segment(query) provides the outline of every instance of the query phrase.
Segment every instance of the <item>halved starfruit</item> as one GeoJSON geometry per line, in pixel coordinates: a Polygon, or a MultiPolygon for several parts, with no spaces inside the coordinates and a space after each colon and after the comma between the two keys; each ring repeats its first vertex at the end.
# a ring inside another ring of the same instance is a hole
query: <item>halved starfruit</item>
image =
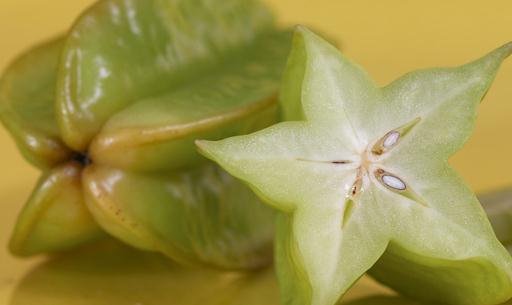
{"type": "Polygon", "coordinates": [[[486,216],[476,197],[447,162],[448,158],[461,148],[475,126],[477,108],[492,82],[502,61],[512,53],[512,42],[473,62],[456,68],[440,68],[413,72],[380,89],[361,68],[347,59],[335,47],[302,26],[297,31],[282,90],[282,107],[286,121],[254,133],[217,141],[198,141],[202,152],[249,185],[270,205],[280,211],[277,228],[276,251],[276,267],[281,287],[283,304],[304,305],[334,305],[367,270],[378,280],[403,294],[432,304],[487,305],[503,302],[512,296],[512,258],[496,237],[486,216]]]}

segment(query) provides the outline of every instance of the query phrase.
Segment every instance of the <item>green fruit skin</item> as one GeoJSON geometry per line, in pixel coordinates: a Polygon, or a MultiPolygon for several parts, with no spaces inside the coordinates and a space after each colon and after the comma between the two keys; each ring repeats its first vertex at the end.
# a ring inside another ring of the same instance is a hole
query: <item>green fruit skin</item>
{"type": "Polygon", "coordinates": [[[194,141],[200,138],[219,139],[232,135],[243,134],[269,126],[278,120],[277,101],[277,83],[280,78],[290,39],[290,32],[283,32],[264,37],[253,44],[250,49],[246,48],[232,54],[232,59],[213,73],[207,74],[195,79],[193,83],[170,93],[144,100],[128,107],[111,118],[91,144],[90,154],[97,164],[107,165],[134,171],[165,171],[191,167],[206,160],[196,152],[194,141]]]}
{"type": "Polygon", "coordinates": [[[270,262],[274,213],[259,202],[246,187],[200,156],[192,143],[197,137],[216,139],[261,129],[278,120],[276,96],[291,37],[289,32],[277,29],[270,11],[257,0],[193,0],[189,1],[151,0],[145,1],[101,0],[83,13],[65,36],[40,45],[18,58],[5,72],[0,83],[0,118],[11,133],[27,160],[43,170],[43,176],[19,218],[11,240],[11,253],[22,256],[65,250],[104,235],[104,231],[135,247],[158,252],[183,263],[208,265],[230,269],[258,268],[270,262]],[[58,233],[53,224],[59,224],[58,233]]]}
{"type": "Polygon", "coordinates": [[[512,244],[512,189],[509,188],[501,190],[497,190],[479,195],[479,199],[489,218],[489,219],[498,238],[510,251],[512,244]]]}
{"type": "Polygon", "coordinates": [[[391,287],[403,295],[428,303],[447,304],[496,304],[510,299],[510,292],[502,288],[511,285],[510,277],[491,262],[483,258],[478,258],[455,261],[451,261],[418,255],[392,242],[387,248],[385,253],[369,271],[370,275],[379,281],[391,287]],[[487,287],[486,291],[481,289],[465,289],[465,287],[487,287]]]}
{"type": "Polygon", "coordinates": [[[104,232],[97,226],[90,214],[84,207],[84,201],[81,188],[81,165],[73,162],[55,167],[42,175],[33,193],[28,200],[19,217],[9,247],[11,252],[20,256],[28,256],[45,252],[56,252],[73,248],[78,245],[92,241],[105,236],[104,232]]]}
{"type": "Polygon", "coordinates": [[[59,68],[56,106],[58,123],[65,142],[76,151],[84,151],[110,117],[128,106],[148,97],[154,97],[196,81],[198,77],[213,72],[222,72],[222,67],[241,46],[251,45],[258,36],[275,31],[272,14],[260,3],[254,0],[232,1],[207,1],[203,0],[177,1],[150,0],[146,1],[100,0],[76,21],[66,39],[59,68]]]}
{"type": "Polygon", "coordinates": [[[56,81],[56,72],[58,65],[58,54],[61,50],[63,45],[63,39],[55,39],[40,45],[18,57],[0,79],[0,118],[3,124],[11,134],[22,154],[31,164],[45,171],[70,158],[72,151],[62,142],[56,120],[53,104],[55,100],[54,88],[56,81]]]}
{"type": "Polygon", "coordinates": [[[183,263],[202,263],[236,267],[246,265],[257,267],[265,266],[271,261],[272,255],[273,223],[272,210],[260,203],[259,199],[245,186],[212,163],[208,163],[200,167],[187,171],[163,174],[152,174],[132,173],[104,167],[91,166],[84,171],[85,196],[90,210],[102,227],[125,242],[141,249],[159,251],[183,263]],[[132,192],[135,187],[138,191],[132,192]]]}

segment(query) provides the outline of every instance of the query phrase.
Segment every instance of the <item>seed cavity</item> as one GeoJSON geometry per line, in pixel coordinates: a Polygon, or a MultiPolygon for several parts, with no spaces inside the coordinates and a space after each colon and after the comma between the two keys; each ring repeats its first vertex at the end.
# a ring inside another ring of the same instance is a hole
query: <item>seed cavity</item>
{"type": "Polygon", "coordinates": [[[400,178],[395,175],[385,171],[382,169],[377,169],[374,174],[377,179],[385,186],[389,189],[399,191],[404,191],[408,188],[407,187],[406,183],[400,178]]]}
{"type": "Polygon", "coordinates": [[[388,148],[389,148],[395,145],[398,141],[400,137],[400,133],[396,131],[391,131],[393,132],[388,133],[383,142],[383,147],[388,148]]]}
{"type": "Polygon", "coordinates": [[[381,169],[377,169],[374,173],[375,176],[380,183],[389,190],[394,192],[411,200],[425,207],[429,207],[426,201],[421,198],[413,189],[405,183],[405,181],[400,178],[396,175],[390,173],[381,169]]]}
{"type": "Polygon", "coordinates": [[[405,184],[402,180],[397,177],[390,175],[383,175],[381,178],[383,183],[389,187],[390,187],[397,190],[404,190],[406,189],[406,185],[405,184]]]}
{"type": "Polygon", "coordinates": [[[354,183],[350,191],[350,197],[354,197],[361,191],[362,187],[362,178],[360,177],[358,177],[354,183]]]}
{"type": "Polygon", "coordinates": [[[408,123],[390,131],[383,136],[380,140],[376,142],[372,149],[372,153],[376,155],[381,155],[396,146],[403,137],[417,124],[421,121],[421,117],[419,117],[408,123]]]}

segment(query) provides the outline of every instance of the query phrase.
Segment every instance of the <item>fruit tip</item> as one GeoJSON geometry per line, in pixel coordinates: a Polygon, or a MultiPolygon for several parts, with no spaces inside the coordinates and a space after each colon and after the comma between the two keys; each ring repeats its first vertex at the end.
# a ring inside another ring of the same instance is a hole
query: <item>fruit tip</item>
{"type": "Polygon", "coordinates": [[[203,146],[204,148],[205,142],[205,140],[196,139],[194,142],[197,147],[201,149],[203,146]]]}
{"type": "Polygon", "coordinates": [[[504,59],[508,57],[512,54],[512,41],[506,43],[494,50],[491,54],[495,54],[495,56],[497,56],[502,59],[504,59]]]}
{"type": "Polygon", "coordinates": [[[297,34],[303,35],[311,32],[305,25],[301,24],[298,24],[294,26],[294,32],[297,34]]]}
{"type": "Polygon", "coordinates": [[[302,24],[297,24],[294,26],[294,30],[297,31],[301,31],[305,29],[306,27],[302,24]]]}
{"type": "Polygon", "coordinates": [[[200,140],[196,140],[194,141],[197,148],[197,151],[203,156],[209,159],[214,160],[214,157],[211,150],[211,146],[209,144],[213,143],[216,141],[200,140]]]}
{"type": "Polygon", "coordinates": [[[27,257],[29,256],[23,249],[22,243],[18,242],[20,241],[16,238],[12,237],[8,245],[8,250],[10,253],[12,255],[16,257],[27,257]]]}
{"type": "Polygon", "coordinates": [[[212,141],[205,140],[199,139],[197,140],[194,141],[194,142],[199,151],[199,152],[203,154],[207,152],[208,143],[214,142],[212,141]]]}
{"type": "Polygon", "coordinates": [[[506,50],[506,55],[508,56],[512,54],[512,41],[510,41],[506,43],[501,47],[506,50]]]}

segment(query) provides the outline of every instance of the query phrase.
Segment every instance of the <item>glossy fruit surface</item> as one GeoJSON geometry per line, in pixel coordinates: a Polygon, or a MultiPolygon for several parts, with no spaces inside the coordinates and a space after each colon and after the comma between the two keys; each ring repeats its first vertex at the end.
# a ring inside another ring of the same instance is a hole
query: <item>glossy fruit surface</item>
{"type": "Polygon", "coordinates": [[[105,231],[136,247],[161,252],[182,262],[199,262],[230,268],[256,267],[268,262],[274,212],[258,203],[257,198],[243,185],[203,158],[196,151],[193,141],[198,138],[218,139],[261,129],[277,120],[276,94],[288,51],[291,34],[276,28],[271,13],[256,0],[133,1],[129,0],[103,0],[90,7],[74,24],[67,35],[38,46],[21,56],[7,69],[0,83],[0,118],[12,135],[26,159],[43,171],[43,175],[20,217],[11,241],[11,252],[23,256],[66,249],[103,235],[105,231]]]}
{"type": "Polygon", "coordinates": [[[512,51],[512,44],[508,44],[471,63],[455,68],[439,68],[412,72],[383,88],[378,88],[368,75],[320,37],[302,27],[297,30],[282,90],[282,107],[286,121],[246,136],[240,136],[218,141],[198,141],[199,150],[245,182],[271,206],[279,210],[276,264],[284,304],[334,305],[367,270],[378,280],[405,295],[433,303],[485,305],[503,302],[512,296],[512,258],[497,239],[476,197],[448,164],[447,159],[461,148],[473,129],[478,105],[492,82],[501,63],[512,51]]]}

